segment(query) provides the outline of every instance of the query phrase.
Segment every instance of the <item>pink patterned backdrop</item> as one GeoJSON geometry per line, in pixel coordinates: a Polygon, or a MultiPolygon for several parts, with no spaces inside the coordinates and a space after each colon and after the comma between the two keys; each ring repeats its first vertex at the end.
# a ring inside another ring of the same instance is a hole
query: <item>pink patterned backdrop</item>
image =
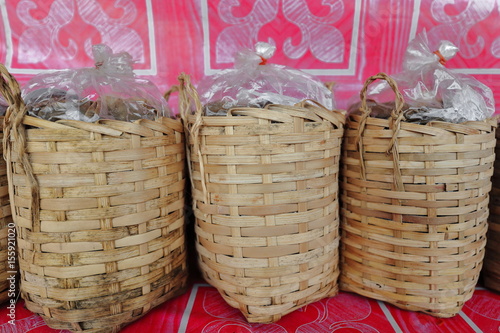
{"type": "MultiPolygon", "coordinates": [[[[232,54],[241,47],[250,47],[257,41],[273,42],[279,50],[270,61],[302,69],[318,76],[325,81],[336,81],[336,95],[339,107],[346,107],[348,99],[356,94],[367,77],[381,71],[392,73],[400,71],[404,53],[409,40],[423,29],[453,41],[462,50],[447,66],[475,76],[493,89],[496,99],[500,104],[500,0],[132,0],[0,0],[0,59],[23,84],[36,73],[48,70],[93,65],[90,49],[92,44],[106,43],[116,51],[128,51],[136,61],[136,73],[155,81],[164,91],[177,82],[177,75],[183,71],[191,74],[195,83],[204,75],[232,66],[232,54]]],[[[362,299],[352,294],[342,294],[332,299],[327,299],[299,310],[280,323],[265,326],[246,323],[239,313],[223,302],[214,289],[204,285],[195,284],[188,293],[159,307],[148,316],[128,327],[123,331],[194,332],[307,332],[327,327],[332,331],[349,328],[365,332],[499,332],[500,314],[500,296],[480,289],[459,315],[447,321],[417,313],[402,311],[372,300],[362,299]]],[[[8,324],[7,309],[0,307],[0,331],[16,333],[27,332],[57,332],[46,327],[42,320],[25,309],[19,302],[15,326],[8,324]]]]}
{"type": "Polygon", "coordinates": [[[203,76],[231,66],[234,52],[242,47],[250,47],[258,40],[276,44],[278,51],[271,61],[302,69],[318,76],[325,81],[336,81],[336,95],[339,107],[345,107],[349,98],[358,92],[362,83],[367,77],[380,71],[394,73],[399,71],[408,41],[423,29],[456,43],[461,51],[447,66],[475,76],[494,90],[496,99],[500,102],[500,34],[500,0],[237,0],[11,0],[1,2],[0,59],[22,83],[36,73],[52,69],[87,66],[92,66],[91,44],[106,43],[116,51],[128,51],[136,61],[136,73],[150,78],[166,91],[175,81],[181,70],[191,74],[195,83],[203,76]]]}

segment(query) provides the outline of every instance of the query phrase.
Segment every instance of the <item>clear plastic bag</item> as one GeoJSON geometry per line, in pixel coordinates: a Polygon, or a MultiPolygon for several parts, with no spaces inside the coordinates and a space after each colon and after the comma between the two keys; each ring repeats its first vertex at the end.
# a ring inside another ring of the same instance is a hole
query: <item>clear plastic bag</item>
{"type": "Polygon", "coordinates": [[[214,75],[205,77],[198,85],[197,89],[200,95],[200,99],[205,108],[205,115],[225,115],[229,109],[237,107],[258,107],[262,108],[269,104],[293,105],[305,99],[315,100],[330,110],[335,107],[332,92],[321,82],[305,72],[282,65],[266,63],[268,59],[274,54],[276,47],[264,42],[258,42],[255,46],[255,51],[249,50],[242,50],[235,56],[235,68],[224,70],[214,75]]]}
{"type": "MultiPolygon", "coordinates": [[[[444,66],[445,62],[456,55],[458,48],[449,41],[443,40],[436,47],[436,51],[432,52],[427,34],[424,30],[410,42],[405,55],[402,72],[392,76],[396,81],[400,90],[404,97],[406,104],[403,111],[407,121],[424,124],[430,121],[437,120],[455,123],[460,123],[466,121],[480,121],[492,116],[495,111],[495,103],[491,89],[471,76],[458,73],[444,66]]],[[[368,95],[371,99],[377,94],[377,101],[386,100],[394,95],[386,81],[380,81],[370,87],[368,95]]]]}
{"type": "Polygon", "coordinates": [[[160,91],[152,82],[136,77],[132,69],[133,61],[130,55],[124,52],[114,54],[110,48],[103,44],[93,45],[95,68],[68,69],[35,75],[23,89],[23,97],[28,109],[28,115],[52,121],[63,119],[69,119],[90,122],[94,122],[100,119],[112,119],[124,121],[134,121],[138,119],[154,119],[160,116],[171,116],[170,110],[160,91]]]}

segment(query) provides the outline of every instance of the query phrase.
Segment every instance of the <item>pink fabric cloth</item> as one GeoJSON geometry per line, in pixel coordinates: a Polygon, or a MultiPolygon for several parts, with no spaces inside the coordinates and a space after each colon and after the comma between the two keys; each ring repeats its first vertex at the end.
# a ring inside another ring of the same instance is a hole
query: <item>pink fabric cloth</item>
{"type": "MultiPolygon", "coordinates": [[[[392,74],[400,71],[404,53],[409,40],[424,29],[456,44],[461,50],[446,66],[474,76],[493,89],[498,105],[500,101],[500,4],[494,0],[312,0],[167,0],[10,0],[1,5],[0,30],[0,59],[23,85],[34,74],[48,70],[92,66],[91,44],[106,43],[116,51],[127,51],[134,57],[136,73],[154,81],[163,92],[176,83],[180,72],[191,74],[195,84],[205,75],[233,66],[232,56],[240,47],[251,47],[257,40],[275,43],[279,52],[269,61],[298,68],[319,76],[322,81],[336,81],[335,92],[338,106],[345,109],[350,98],[358,93],[366,77],[382,71],[392,74]]],[[[238,311],[228,306],[213,288],[196,282],[187,293],[162,305],[140,320],[126,327],[122,332],[303,332],[351,329],[366,332],[391,332],[400,329],[407,332],[498,332],[500,324],[500,295],[480,288],[458,316],[450,319],[439,319],[423,314],[398,310],[392,306],[347,293],[312,304],[285,317],[279,322],[269,325],[248,324],[238,311]]],[[[15,325],[10,325],[6,304],[0,308],[0,332],[56,332],[45,325],[40,317],[23,308],[23,301],[17,303],[15,325]]]]}
{"type": "Polygon", "coordinates": [[[447,66],[475,76],[494,90],[496,100],[500,102],[500,38],[497,33],[500,28],[500,8],[496,0],[463,0],[459,1],[437,0],[252,0],[195,0],[175,1],[153,0],[10,0],[3,5],[0,29],[0,59],[20,81],[24,82],[35,73],[46,70],[93,65],[90,48],[94,43],[106,43],[116,51],[128,51],[136,61],[137,74],[146,76],[158,84],[164,91],[177,82],[179,72],[191,74],[195,83],[204,75],[233,65],[232,60],[235,51],[242,47],[252,47],[257,40],[274,43],[279,51],[270,61],[302,69],[319,76],[322,81],[336,81],[336,96],[339,107],[346,108],[349,98],[358,93],[362,84],[366,78],[381,71],[391,74],[400,71],[404,53],[409,40],[424,29],[456,44],[460,49],[459,55],[448,62],[447,66]]]}

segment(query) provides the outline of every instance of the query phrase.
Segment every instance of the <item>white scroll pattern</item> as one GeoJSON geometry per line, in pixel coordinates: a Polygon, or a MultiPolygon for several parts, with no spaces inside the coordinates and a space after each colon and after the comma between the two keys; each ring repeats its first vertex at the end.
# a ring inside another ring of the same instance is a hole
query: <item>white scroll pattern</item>
{"type": "Polygon", "coordinates": [[[338,63],[344,61],[345,40],[342,34],[333,24],[339,20],[344,15],[344,5],[342,0],[323,0],[322,4],[331,8],[329,14],[321,17],[313,15],[309,8],[306,0],[283,0],[283,12],[288,21],[292,22],[300,28],[302,37],[300,43],[295,46],[292,43],[292,37],[286,39],[283,46],[285,55],[293,59],[302,58],[309,49],[316,59],[328,63],[338,63]]]}
{"type": "Polygon", "coordinates": [[[249,324],[243,317],[240,311],[227,305],[221,298],[220,294],[215,290],[210,290],[205,293],[203,300],[203,308],[206,314],[219,319],[213,320],[206,324],[201,333],[218,333],[222,331],[230,331],[244,333],[260,332],[263,333],[284,333],[288,332],[285,328],[275,323],[265,324],[249,324]]]}
{"type": "Polygon", "coordinates": [[[45,61],[51,54],[55,54],[62,59],[72,59],[77,55],[78,47],[74,40],[70,39],[68,47],[64,47],[59,40],[59,31],[66,25],[71,22],[74,16],[75,7],[73,1],[61,0],[55,0],[50,7],[49,12],[45,18],[38,20],[32,17],[30,11],[37,8],[36,2],[28,0],[19,1],[17,8],[17,15],[23,24],[28,27],[21,35],[19,39],[18,56],[19,63],[36,63],[45,61]]]}
{"type": "MultiPolygon", "coordinates": [[[[476,58],[485,48],[485,39],[479,35],[474,42],[469,43],[467,39],[467,35],[473,26],[484,20],[493,12],[496,0],[468,0],[464,10],[457,15],[451,15],[447,13],[446,6],[455,4],[455,0],[434,0],[431,5],[430,11],[433,18],[441,24],[429,30],[441,39],[450,40],[459,47],[461,56],[468,59],[476,58]]],[[[500,56],[500,49],[497,51],[495,46],[495,50],[500,56]]],[[[494,43],[496,46],[499,42],[494,43]]]]}
{"type": "MultiPolygon", "coordinates": [[[[333,24],[338,21],[344,14],[344,7],[343,0],[323,0],[321,5],[329,7],[329,13],[325,16],[317,16],[312,13],[306,0],[256,0],[249,14],[244,17],[238,17],[233,14],[233,9],[241,5],[240,0],[221,0],[218,6],[218,15],[223,22],[231,25],[223,30],[217,37],[216,46],[216,63],[228,63],[233,62],[234,54],[242,48],[251,48],[258,40],[258,34],[262,27],[276,19],[281,6],[285,18],[299,28],[301,33],[301,39],[297,45],[293,45],[291,36],[284,41],[283,50],[286,56],[293,59],[302,58],[309,49],[316,59],[328,63],[339,63],[344,60],[345,44],[344,36],[333,24]]],[[[269,37],[268,42],[276,46],[276,42],[269,37]]]]}
{"type": "MultiPolygon", "coordinates": [[[[497,37],[492,43],[491,47],[491,51],[492,55],[496,58],[500,58],[500,37],[497,37]]],[[[497,0],[496,3],[498,12],[500,15],[500,0],[497,0]]]]}
{"type": "MultiPolygon", "coordinates": [[[[278,8],[279,0],[257,0],[254,5],[250,13],[244,17],[236,17],[232,12],[233,7],[241,5],[240,0],[221,0],[218,7],[218,14],[221,20],[232,25],[223,30],[217,38],[216,45],[216,61],[219,63],[228,63],[233,62],[235,53],[244,48],[253,48],[253,46],[258,40],[258,34],[262,26],[274,20],[278,13],[278,8]]],[[[276,44],[270,38],[269,43],[276,44]]]]}
{"type": "MultiPolygon", "coordinates": [[[[75,15],[79,14],[84,22],[96,28],[100,35],[100,42],[106,44],[116,51],[128,51],[137,62],[144,63],[145,59],[144,52],[144,42],[138,32],[128,26],[137,18],[137,8],[132,0],[115,0],[114,6],[123,10],[122,16],[118,18],[111,18],[105,11],[97,0],[54,0],[46,17],[39,19],[34,18],[30,12],[38,7],[34,0],[21,0],[16,9],[17,15],[26,28],[19,36],[18,61],[25,64],[42,62],[55,55],[60,59],[69,60],[74,59],[82,46],[89,57],[92,58],[91,48],[93,42],[91,36],[86,39],[83,46],[79,45],[72,39],[68,39],[68,46],[63,46],[60,40],[60,31],[74,19],[75,15]]],[[[86,33],[84,29],[79,33],[86,33]]]]}
{"type": "MultiPolygon", "coordinates": [[[[100,5],[97,0],[76,0],[78,4],[79,13],[84,21],[90,25],[94,26],[99,32],[101,36],[101,42],[109,46],[116,51],[123,51],[125,50],[131,54],[133,59],[140,63],[144,63],[144,43],[138,33],[133,29],[127,26],[133,23],[137,16],[137,9],[135,4],[130,0],[115,0],[115,7],[124,9],[122,17],[115,19],[108,16],[100,5]]],[[[85,52],[91,57],[92,42],[90,38],[85,41],[85,52]]]]}

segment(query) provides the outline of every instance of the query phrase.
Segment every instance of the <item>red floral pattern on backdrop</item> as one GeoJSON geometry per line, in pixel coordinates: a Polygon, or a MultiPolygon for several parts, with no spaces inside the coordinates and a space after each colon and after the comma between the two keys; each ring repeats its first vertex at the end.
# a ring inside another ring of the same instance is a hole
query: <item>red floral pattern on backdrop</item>
{"type": "Polygon", "coordinates": [[[356,94],[367,77],[381,71],[395,73],[401,70],[401,64],[408,41],[423,29],[438,37],[450,40],[459,46],[460,54],[446,65],[475,76],[494,90],[496,99],[500,102],[500,38],[496,33],[500,28],[500,3],[495,0],[255,0],[190,0],[180,1],[148,0],[10,0],[2,4],[0,32],[0,59],[22,83],[39,71],[73,67],[92,66],[91,44],[106,43],[116,51],[128,51],[136,61],[136,73],[150,78],[165,91],[173,84],[181,71],[191,74],[195,83],[203,76],[231,66],[234,53],[242,47],[251,47],[257,41],[266,41],[276,45],[279,51],[270,61],[302,69],[318,76],[322,81],[336,81],[336,97],[340,107],[345,108],[350,97],[356,94]]]}

